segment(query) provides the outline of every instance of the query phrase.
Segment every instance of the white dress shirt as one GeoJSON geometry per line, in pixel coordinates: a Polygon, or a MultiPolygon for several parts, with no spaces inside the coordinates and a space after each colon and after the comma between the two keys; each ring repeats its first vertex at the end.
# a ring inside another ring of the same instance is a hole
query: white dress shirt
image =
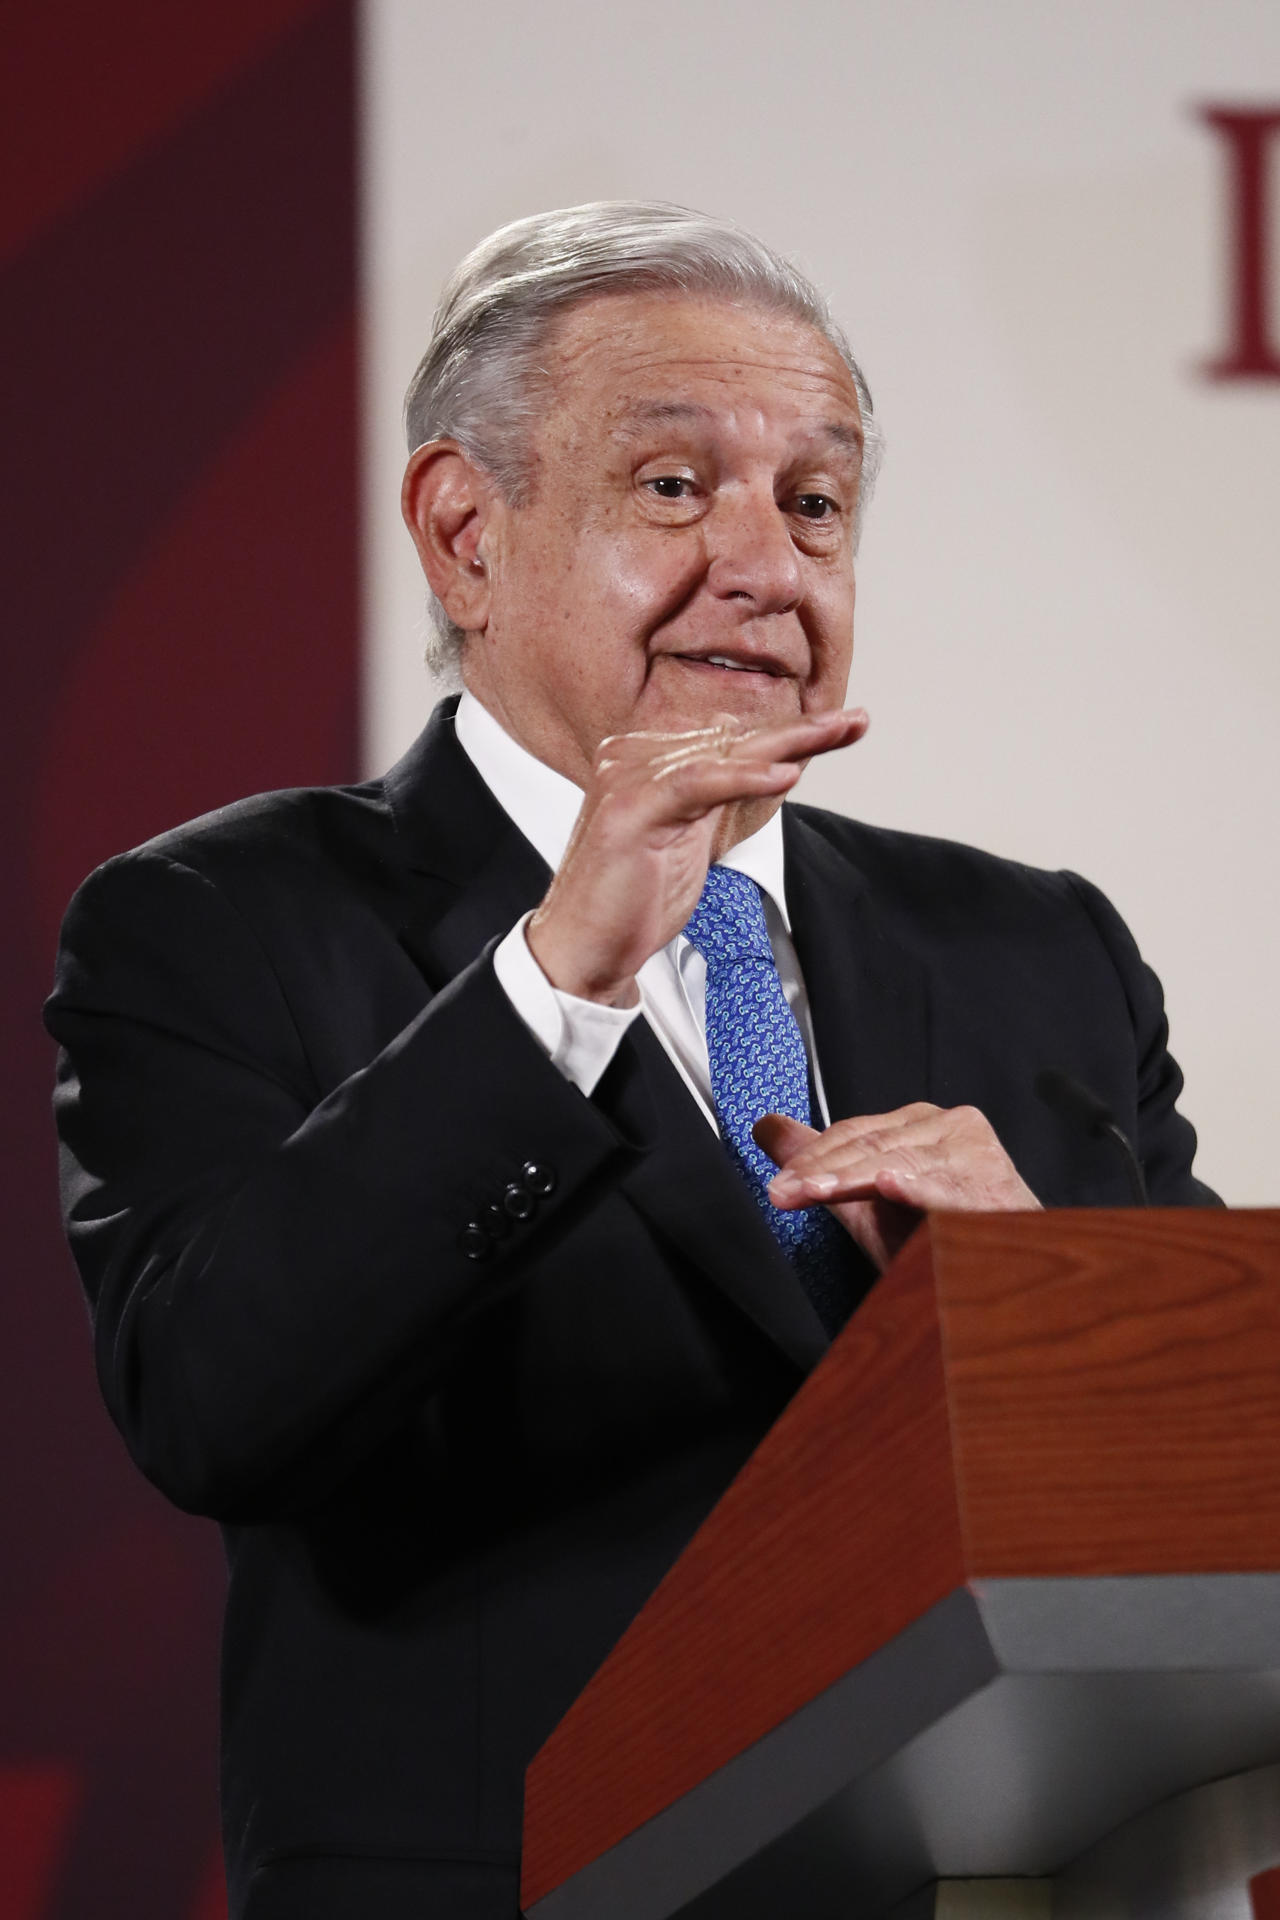
{"type": "MultiPolygon", "coordinates": [[[[716,1128],[705,1034],[706,960],[681,933],[645,963],[637,976],[640,1004],[632,1009],[612,1008],[562,992],[549,982],[526,943],[526,914],[494,950],[495,973],[512,1003],[557,1068],[589,1097],[634,1018],[645,1017],[712,1126],[716,1128]]],[[[477,699],[464,691],[456,713],[456,737],[499,804],[554,871],[561,862],[582,801],[582,790],[516,743],[477,699]]],[[[813,1040],[807,996],[792,940],[785,896],[782,824],[779,812],[763,828],[728,851],[721,864],[746,873],[762,890],[766,923],[785,996],[798,1021],[810,1061],[824,1125],[828,1116],[813,1040]]]]}

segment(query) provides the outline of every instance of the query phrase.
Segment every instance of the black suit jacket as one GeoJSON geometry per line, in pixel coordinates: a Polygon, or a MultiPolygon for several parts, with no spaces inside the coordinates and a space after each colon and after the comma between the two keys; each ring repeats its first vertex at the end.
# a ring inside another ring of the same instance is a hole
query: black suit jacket
{"type": "MultiPolygon", "coordinates": [[[[99,1373],[108,1405],[140,1467],[181,1506],[224,1523],[230,1570],[223,1676],[223,1794],[233,1913],[257,1919],[436,1912],[506,1920],[514,1913],[523,1767],[828,1344],[812,1307],[653,1035],[638,1022],[591,1100],[553,1069],[495,982],[491,946],[546,889],[547,869],[458,748],[448,702],[385,781],[247,800],[119,858],[89,878],[70,908],[47,1025],[62,1046],[57,1100],[67,1228],[93,1308],[99,1373]],[[513,1184],[533,1197],[479,1260],[474,1233],[513,1184]]],[[[1110,906],[1086,883],[796,806],[785,810],[788,897],[832,1116],[890,1110],[915,1098],[979,1106],[1033,1187],[1048,1204],[1123,1204],[1124,1178],[1104,1149],[1063,1129],[1031,1091],[1041,1065],[1071,1069],[1108,1101],[1137,1140],[1157,1202],[1202,1203],[1156,984],[1110,906]]]]}

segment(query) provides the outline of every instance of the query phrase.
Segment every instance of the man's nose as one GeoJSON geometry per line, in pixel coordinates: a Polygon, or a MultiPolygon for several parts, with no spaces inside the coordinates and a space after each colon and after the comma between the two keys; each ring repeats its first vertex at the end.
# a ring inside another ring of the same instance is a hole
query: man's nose
{"type": "Polygon", "coordinates": [[[800,561],[786,517],[772,496],[744,488],[741,492],[723,496],[716,502],[707,531],[709,561],[707,583],[713,593],[727,599],[738,598],[751,602],[756,614],[789,612],[801,599],[802,581],[800,561]]]}

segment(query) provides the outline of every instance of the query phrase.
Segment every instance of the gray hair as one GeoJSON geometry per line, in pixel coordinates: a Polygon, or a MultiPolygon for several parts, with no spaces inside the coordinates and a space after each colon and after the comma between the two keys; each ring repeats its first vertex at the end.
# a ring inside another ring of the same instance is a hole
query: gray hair
{"type": "MultiPolygon", "coordinates": [[[[405,395],[405,428],[410,451],[436,438],[451,438],[489,474],[511,505],[523,504],[530,482],[529,450],[535,418],[545,395],[546,373],[538,364],[551,323],[569,308],[597,294],[650,290],[728,298],[775,310],[807,323],[830,342],[851,372],[863,417],[864,445],[858,512],[859,526],[882,458],[883,440],[865,379],[823,296],[794,266],[744,229],[675,205],[657,202],[602,201],[527,217],[496,230],[464,259],[444,287],[435,313],[431,340],[405,395]]],[[[432,596],[427,662],[435,671],[456,677],[465,636],[432,596]]]]}

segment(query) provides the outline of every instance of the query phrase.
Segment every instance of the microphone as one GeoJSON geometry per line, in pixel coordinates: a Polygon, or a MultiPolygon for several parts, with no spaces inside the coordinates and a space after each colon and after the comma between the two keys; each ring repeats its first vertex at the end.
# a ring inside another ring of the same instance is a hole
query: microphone
{"type": "Polygon", "coordinates": [[[1094,1093],[1076,1078],[1056,1068],[1045,1068],[1036,1075],[1034,1089],[1039,1098],[1061,1119],[1086,1131],[1091,1137],[1112,1143],[1122,1155],[1134,1205],[1147,1206],[1149,1202],[1143,1171],[1132,1143],[1117,1122],[1111,1109],[1094,1093]]]}

